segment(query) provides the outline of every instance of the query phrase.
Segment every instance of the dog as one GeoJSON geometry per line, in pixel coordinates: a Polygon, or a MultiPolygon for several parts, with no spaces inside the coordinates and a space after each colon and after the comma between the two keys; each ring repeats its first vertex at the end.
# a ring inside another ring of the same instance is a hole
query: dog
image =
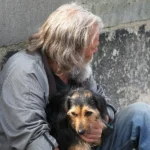
{"type": "Polygon", "coordinates": [[[62,150],[91,150],[92,145],[100,145],[101,143],[101,139],[96,143],[91,143],[93,144],[88,143],[81,139],[80,135],[90,132],[91,128],[91,124],[98,120],[102,121],[103,129],[107,128],[103,120],[106,120],[106,116],[108,115],[105,99],[99,95],[96,94],[91,91],[84,88],[77,88],[75,89],[71,89],[64,92],[62,92],[53,97],[50,101],[47,107],[46,111],[47,115],[47,119],[49,123],[50,127],[50,134],[55,138],[59,145],[59,149],[62,150]]]}

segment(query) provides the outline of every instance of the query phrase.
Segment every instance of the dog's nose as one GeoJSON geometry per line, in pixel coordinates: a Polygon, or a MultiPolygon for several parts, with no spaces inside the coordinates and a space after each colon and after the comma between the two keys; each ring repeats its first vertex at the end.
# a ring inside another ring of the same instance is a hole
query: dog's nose
{"type": "Polygon", "coordinates": [[[83,135],[85,132],[85,130],[79,129],[78,133],[81,135],[83,135]]]}

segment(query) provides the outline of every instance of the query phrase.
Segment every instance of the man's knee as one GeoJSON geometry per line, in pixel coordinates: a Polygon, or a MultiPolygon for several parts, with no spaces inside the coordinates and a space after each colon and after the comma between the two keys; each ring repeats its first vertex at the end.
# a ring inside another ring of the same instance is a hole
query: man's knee
{"type": "Polygon", "coordinates": [[[145,118],[149,118],[150,120],[150,105],[147,104],[143,102],[135,102],[137,103],[130,104],[130,105],[119,112],[118,113],[116,116],[116,120],[117,118],[118,122],[123,123],[123,122],[130,123],[134,122],[141,121],[145,118]]]}
{"type": "Polygon", "coordinates": [[[143,102],[137,102],[135,103],[134,103],[130,105],[126,108],[128,112],[129,111],[130,113],[137,114],[141,114],[149,112],[150,115],[150,105],[147,104],[143,102]]]}

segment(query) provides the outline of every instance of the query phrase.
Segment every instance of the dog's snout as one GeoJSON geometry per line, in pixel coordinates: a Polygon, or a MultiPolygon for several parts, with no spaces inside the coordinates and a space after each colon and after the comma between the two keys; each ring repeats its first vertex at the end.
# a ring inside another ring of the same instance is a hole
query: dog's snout
{"type": "Polygon", "coordinates": [[[78,133],[81,135],[85,134],[85,130],[79,129],[78,133]]]}

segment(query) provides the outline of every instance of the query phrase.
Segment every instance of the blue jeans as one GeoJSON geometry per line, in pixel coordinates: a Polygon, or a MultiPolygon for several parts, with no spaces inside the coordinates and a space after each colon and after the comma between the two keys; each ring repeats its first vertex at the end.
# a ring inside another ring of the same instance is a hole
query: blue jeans
{"type": "Polygon", "coordinates": [[[128,107],[120,111],[116,114],[115,119],[113,125],[114,126],[113,129],[107,129],[104,134],[102,138],[102,143],[101,147],[100,147],[95,150],[131,150],[134,148],[138,150],[150,150],[150,105],[140,102],[138,102],[128,106],[128,107]]]}

